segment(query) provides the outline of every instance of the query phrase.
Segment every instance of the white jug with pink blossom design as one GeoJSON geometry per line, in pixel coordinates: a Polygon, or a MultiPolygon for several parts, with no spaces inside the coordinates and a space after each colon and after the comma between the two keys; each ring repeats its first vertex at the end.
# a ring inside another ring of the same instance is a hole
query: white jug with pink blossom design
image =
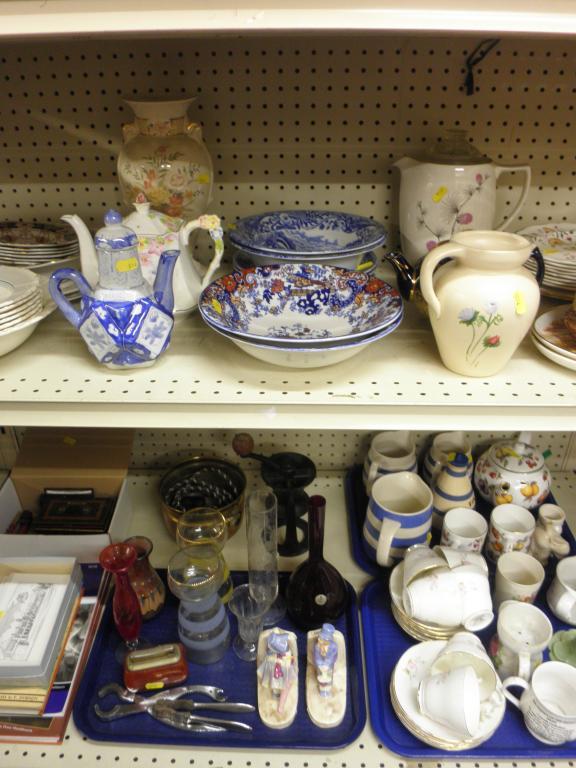
{"type": "Polygon", "coordinates": [[[428,305],[430,320],[442,361],[447,368],[459,374],[483,377],[495,374],[505,366],[530,328],[538,310],[540,291],[537,279],[523,265],[531,255],[538,261],[538,275],[543,274],[542,256],[537,249],[533,252],[529,241],[517,234],[494,231],[466,231],[456,233],[449,242],[435,248],[425,256],[420,272],[420,288],[424,299],[428,305]]]}
{"type": "Polygon", "coordinates": [[[464,230],[502,230],[516,218],[528,194],[531,177],[530,166],[504,166],[493,163],[491,159],[479,152],[467,139],[465,130],[449,129],[431,151],[414,157],[405,157],[393,164],[400,171],[399,224],[403,256],[413,265],[417,263],[433,248],[439,244],[450,240],[455,233],[464,230]],[[518,202],[501,224],[496,222],[496,187],[499,176],[505,172],[518,172],[524,175],[523,185],[518,202]]]}

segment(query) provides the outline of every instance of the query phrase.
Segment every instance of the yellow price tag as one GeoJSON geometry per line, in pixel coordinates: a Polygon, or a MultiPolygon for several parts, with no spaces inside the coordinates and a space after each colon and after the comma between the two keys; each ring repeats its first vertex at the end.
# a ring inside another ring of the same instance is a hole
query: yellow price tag
{"type": "Polygon", "coordinates": [[[146,690],[160,689],[164,687],[164,683],[160,681],[156,681],[158,682],[152,682],[146,683],[145,688],[146,690]]]}
{"type": "Polygon", "coordinates": [[[77,440],[71,436],[67,436],[63,438],[63,443],[69,446],[73,446],[76,445],[77,440]]]}
{"type": "Polygon", "coordinates": [[[123,273],[127,272],[132,271],[138,268],[138,260],[134,257],[126,259],[120,260],[116,262],[115,268],[117,272],[123,273]]]}

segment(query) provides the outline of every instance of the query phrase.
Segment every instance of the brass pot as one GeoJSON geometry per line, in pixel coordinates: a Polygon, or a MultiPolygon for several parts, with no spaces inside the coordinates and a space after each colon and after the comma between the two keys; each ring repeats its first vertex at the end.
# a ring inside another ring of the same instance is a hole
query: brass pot
{"type": "Polygon", "coordinates": [[[243,512],[246,477],[244,473],[238,466],[222,459],[201,457],[195,457],[170,469],[162,478],[160,482],[161,509],[165,525],[175,539],[178,520],[185,511],[200,507],[210,507],[218,509],[225,517],[228,529],[228,537],[234,536],[240,526],[243,512]]]}

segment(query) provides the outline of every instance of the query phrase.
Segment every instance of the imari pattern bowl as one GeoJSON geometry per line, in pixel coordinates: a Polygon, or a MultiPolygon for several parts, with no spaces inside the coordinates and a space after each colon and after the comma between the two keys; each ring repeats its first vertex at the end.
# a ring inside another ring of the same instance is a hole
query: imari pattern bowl
{"type": "Polygon", "coordinates": [[[401,318],[403,309],[401,297],[391,285],[371,275],[328,265],[290,264],[270,265],[235,271],[211,283],[202,293],[199,303],[200,312],[206,323],[216,329],[246,341],[302,346],[328,342],[334,346],[377,333],[401,318]]]}
{"type": "Polygon", "coordinates": [[[282,255],[323,258],[332,255],[350,255],[364,253],[385,244],[387,237],[386,231],[381,224],[363,216],[339,212],[312,210],[270,212],[241,219],[228,232],[230,242],[241,251],[248,253],[283,256],[282,255]]]}

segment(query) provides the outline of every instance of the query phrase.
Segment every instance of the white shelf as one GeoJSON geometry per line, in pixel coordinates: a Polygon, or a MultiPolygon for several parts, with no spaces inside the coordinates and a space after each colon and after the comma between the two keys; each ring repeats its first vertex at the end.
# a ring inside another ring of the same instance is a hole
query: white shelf
{"type": "Polygon", "coordinates": [[[552,0],[544,5],[538,0],[487,0],[480,6],[472,0],[441,0],[435,3],[428,0],[416,0],[404,5],[396,0],[366,0],[359,6],[337,0],[319,0],[311,5],[301,0],[289,3],[275,1],[259,5],[241,0],[235,3],[224,0],[208,4],[178,0],[170,0],[162,5],[156,0],[29,0],[14,0],[0,3],[0,36],[5,38],[55,35],[150,34],[196,34],[208,32],[255,33],[286,31],[293,32],[310,30],[327,31],[427,31],[543,35],[568,35],[576,32],[576,14],[571,0],[552,0]]]}
{"type": "MultiPolygon", "coordinates": [[[[346,748],[327,752],[292,750],[235,750],[218,747],[218,752],[211,748],[178,748],[139,744],[108,744],[89,741],[78,732],[73,723],[69,725],[65,742],[61,746],[0,744],[0,753],[3,768],[42,767],[57,759],[61,765],[81,765],[85,768],[100,768],[111,765],[136,765],[140,768],[170,767],[177,768],[221,768],[271,768],[325,768],[330,765],[346,768],[365,766],[372,768],[405,768],[408,761],[390,752],[379,743],[371,728],[369,721],[358,740],[346,748]]],[[[339,473],[328,473],[316,478],[313,489],[327,498],[326,529],[324,552],[326,559],[334,564],[359,593],[370,578],[354,562],[349,547],[342,545],[349,540],[343,486],[343,476],[339,473]]],[[[154,540],[153,563],[156,567],[164,566],[176,547],[163,525],[156,490],[159,475],[155,473],[142,473],[129,477],[129,490],[134,511],[129,534],[146,534],[154,540]]],[[[573,503],[576,481],[573,473],[554,473],[554,491],[557,501],[566,511],[572,530],[576,523],[576,507],[573,503]]],[[[243,527],[226,545],[225,555],[232,570],[246,568],[246,551],[243,527]]],[[[423,767],[459,768],[463,762],[455,752],[453,760],[417,763],[423,767]]],[[[479,761],[474,764],[480,768],[503,768],[517,763],[479,761]]],[[[292,570],[300,560],[296,558],[280,560],[280,570],[292,570]]],[[[567,756],[565,761],[555,760],[553,764],[559,768],[570,767],[567,756]]]]}
{"type": "Polygon", "coordinates": [[[487,379],[463,378],[447,370],[441,363],[426,318],[410,305],[402,328],[344,363],[320,369],[284,369],[257,361],[205,326],[198,315],[178,320],[169,351],[151,368],[116,372],[99,365],[89,353],[78,333],[57,313],[47,320],[23,346],[0,360],[0,424],[21,426],[66,424],[76,426],[235,428],[379,429],[390,428],[433,429],[486,429],[487,421],[501,429],[576,430],[576,380],[573,373],[541,357],[527,339],[501,374],[487,379]]]}

